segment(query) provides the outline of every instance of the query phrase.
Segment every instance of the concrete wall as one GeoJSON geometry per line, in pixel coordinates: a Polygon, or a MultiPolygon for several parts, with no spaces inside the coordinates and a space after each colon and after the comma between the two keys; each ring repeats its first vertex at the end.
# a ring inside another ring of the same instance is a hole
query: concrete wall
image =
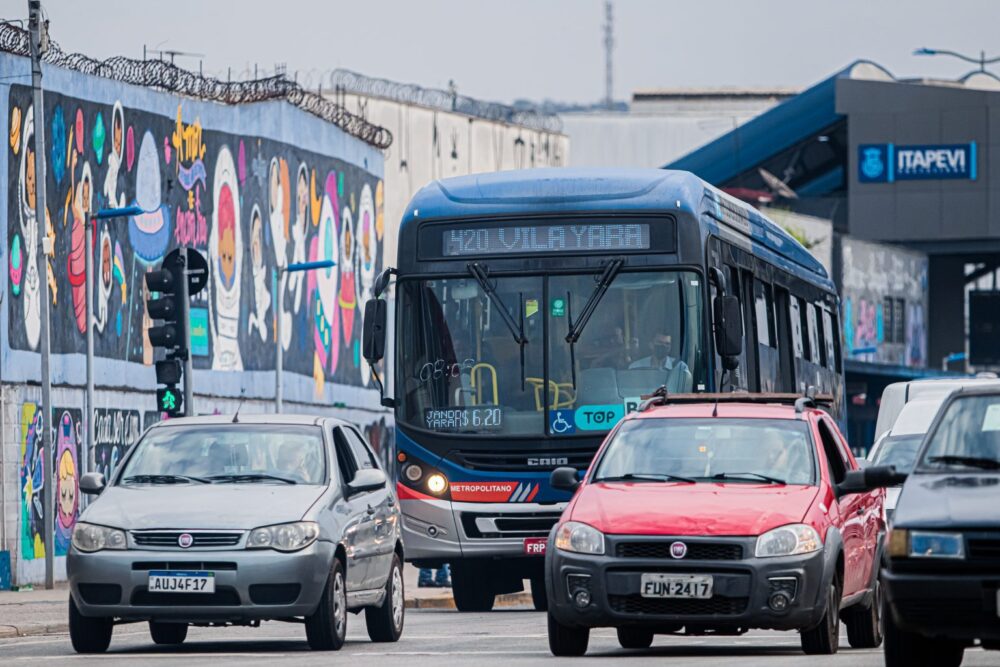
{"type": "Polygon", "coordinates": [[[105,207],[138,204],[147,214],[99,223],[96,233],[95,336],[97,395],[95,401],[96,469],[109,472],[143,427],[157,418],[143,279],[174,246],[193,246],[205,255],[211,267],[208,287],[191,301],[196,412],[232,411],[244,396],[248,412],[268,409],[275,387],[275,317],[283,317],[286,409],[339,414],[385,433],[385,417],[360,356],[360,310],[384,261],[387,230],[399,217],[385,219],[382,153],[336,127],[281,101],[232,106],[198,101],[51,67],[45,69],[46,184],[45,228],[36,212],[33,171],[35,114],[28,86],[28,60],[0,53],[0,101],[7,123],[0,172],[6,176],[0,197],[0,373],[3,392],[0,439],[1,549],[12,552],[16,584],[40,581],[39,489],[43,482],[33,433],[40,427],[40,279],[51,287],[55,497],[62,499],[56,523],[57,556],[79,511],[77,484],[90,458],[81,448],[86,430],[82,388],[85,382],[84,219],[105,207]],[[286,279],[278,270],[289,262],[333,258],[338,267],[286,279]],[[55,250],[47,262],[36,250],[36,238],[46,229],[55,250]],[[284,312],[275,313],[278,291],[284,292],[284,312]]]}
{"type": "Polygon", "coordinates": [[[467,174],[526,168],[566,166],[569,162],[570,142],[566,136],[424,107],[401,103],[388,99],[346,94],[347,108],[390,130],[394,138],[393,144],[385,152],[385,207],[386,227],[385,254],[387,264],[394,264],[396,255],[396,229],[407,204],[415,192],[432,180],[467,174]]]}
{"type": "Polygon", "coordinates": [[[924,254],[892,246],[880,245],[844,236],[841,247],[841,275],[842,319],[844,331],[844,358],[914,367],[927,366],[928,292],[928,259],[924,254]],[[873,352],[859,353],[866,348],[874,348],[873,352]]]}

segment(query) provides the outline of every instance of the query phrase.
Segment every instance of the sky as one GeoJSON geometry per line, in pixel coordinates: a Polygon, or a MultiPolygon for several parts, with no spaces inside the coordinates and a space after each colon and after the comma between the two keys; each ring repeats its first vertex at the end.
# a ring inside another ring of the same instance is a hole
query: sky
{"type": "MultiPolygon", "coordinates": [[[[176,63],[190,68],[226,78],[231,67],[234,79],[273,69],[279,62],[313,85],[330,69],[347,68],[372,76],[443,89],[453,79],[460,93],[506,103],[518,98],[588,103],[604,96],[603,0],[354,0],[243,0],[239,2],[215,0],[42,0],[50,21],[50,34],[66,51],[78,51],[99,58],[122,55],[142,58],[143,47],[203,54],[203,58],[178,56],[176,63]]],[[[973,67],[951,58],[912,56],[912,50],[921,46],[1000,56],[1000,0],[614,0],[614,98],[627,101],[635,89],[665,87],[806,87],[859,58],[875,60],[897,76],[957,78],[973,67]]],[[[24,18],[27,12],[25,0],[0,0],[0,18],[24,18]]]]}

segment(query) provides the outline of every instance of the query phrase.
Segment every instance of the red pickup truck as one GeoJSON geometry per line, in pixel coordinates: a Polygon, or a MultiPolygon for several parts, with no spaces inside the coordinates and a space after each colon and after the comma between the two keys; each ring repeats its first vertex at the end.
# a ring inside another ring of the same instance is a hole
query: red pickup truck
{"type": "Polygon", "coordinates": [[[556,656],[585,654],[591,627],[616,627],[620,644],[626,648],[649,648],[656,633],[739,634],[753,628],[799,630],[805,653],[830,655],[838,650],[840,622],[846,623],[851,646],[871,648],[881,645],[881,593],[879,570],[885,531],[884,490],[850,494],[838,488],[848,472],[859,467],[834,421],[809,398],[780,395],[700,395],[649,401],[643,410],[625,417],[606,439],[581,483],[572,467],[552,471],[552,486],[577,490],[549,537],[545,565],[550,649],[556,656]]]}

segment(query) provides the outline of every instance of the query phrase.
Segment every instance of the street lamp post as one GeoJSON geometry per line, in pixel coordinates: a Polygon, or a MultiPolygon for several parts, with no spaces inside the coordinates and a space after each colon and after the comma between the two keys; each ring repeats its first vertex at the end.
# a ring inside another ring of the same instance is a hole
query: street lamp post
{"type": "Polygon", "coordinates": [[[320,260],[309,262],[297,263],[278,268],[278,294],[276,300],[276,316],[275,335],[276,339],[275,360],[275,413],[281,413],[283,404],[283,385],[282,380],[283,366],[282,323],[284,294],[285,290],[282,279],[285,273],[334,268],[337,262],[330,260],[320,260]]]}
{"type": "Polygon", "coordinates": [[[1000,62],[1000,56],[990,58],[986,58],[985,51],[980,51],[979,59],[972,57],[950,50],[932,49],[924,47],[915,50],[912,55],[925,56],[933,56],[942,55],[954,57],[966,62],[973,64],[978,65],[980,72],[986,72],[986,65],[1000,62]]]}
{"type": "Polygon", "coordinates": [[[93,367],[94,361],[93,269],[94,241],[93,236],[97,229],[96,220],[133,216],[142,213],[142,209],[136,206],[122,208],[101,209],[91,218],[85,218],[85,267],[86,341],[86,409],[84,417],[86,460],[85,471],[92,472],[95,468],[94,430],[93,421],[95,412],[93,367]]]}

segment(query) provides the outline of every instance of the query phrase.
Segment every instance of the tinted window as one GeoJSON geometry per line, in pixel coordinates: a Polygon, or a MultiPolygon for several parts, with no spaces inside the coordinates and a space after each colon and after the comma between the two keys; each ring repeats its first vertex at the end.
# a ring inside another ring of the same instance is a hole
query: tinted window
{"type": "Polygon", "coordinates": [[[357,462],[360,469],[379,468],[372,453],[359,434],[352,429],[345,428],[344,431],[355,460],[357,462]]]}
{"type": "Polygon", "coordinates": [[[963,469],[993,469],[1000,465],[1000,395],[984,396],[971,396],[959,398],[946,406],[939,425],[929,437],[929,441],[921,460],[920,469],[958,468],[963,469]]]}
{"type": "Polygon", "coordinates": [[[229,425],[163,427],[152,430],[135,445],[136,450],[129,459],[119,479],[123,481],[146,475],[171,475],[230,481],[235,476],[271,475],[305,484],[321,484],[326,482],[326,461],[322,433],[319,427],[286,425],[235,424],[229,425]]]}
{"type": "Polygon", "coordinates": [[[908,473],[912,471],[922,440],[922,435],[909,435],[905,436],[889,436],[879,446],[873,461],[873,465],[888,466],[895,466],[899,472],[908,473]]]}
{"type": "Polygon", "coordinates": [[[630,420],[622,424],[604,454],[594,474],[594,480],[632,475],[676,475],[707,482],[722,474],[733,476],[727,482],[759,482],[758,474],[783,480],[790,484],[814,484],[815,468],[812,444],[804,421],[753,419],[680,419],[648,418],[630,420]]]}
{"type": "Polygon", "coordinates": [[[340,471],[342,482],[347,483],[353,480],[358,468],[344,429],[338,427],[334,429],[334,440],[338,465],[340,471]]]}

